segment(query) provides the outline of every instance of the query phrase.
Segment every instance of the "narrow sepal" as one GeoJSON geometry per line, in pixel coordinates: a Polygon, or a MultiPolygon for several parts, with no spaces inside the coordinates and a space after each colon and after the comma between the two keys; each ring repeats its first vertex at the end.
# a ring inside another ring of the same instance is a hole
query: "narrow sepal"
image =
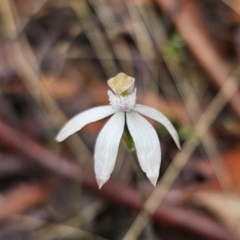
{"type": "Polygon", "coordinates": [[[104,185],[109,178],[113,170],[116,160],[119,146],[121,138],[123,134],[124,127],[125,121],[125,112],[117,112],[112,116],[102,129],[98,135],[95,147],[94,156],[94,163],[95,175],[100,189],[104,185]]]}
{"type": "Polygon", "coordinates": [[[101,107],[96,107],[85,111],[80,113],[68,121],[63,127],[58,134],[56,138],[56,140],[60,142],[64,140],[71,135],[78,131],[86,125],[92,122],[94,122],[104,118],[111,115],[117,111],[110,106],[99,106],[101,107]]]}
{"type": "Polygon", "coordinates": [[[149,122],[139,114],[133,111],[132,112],[126,113],[127,125],[130,133],[132,137],[135,144],[137,154],[140,165],[142,169],[146,174],[150,181],[155,186],[158,178],[161,160],[161,156],[160,143],[157,134],[155,130],[149,122]]]}
{"type": "Polygon", "coordinates": [[[139,113],[155,120],[162,124],[168,131],[172,137],[176,144],[179,149],[181,149],[180,143],[177,131],[175,129],[171,123],[164,114],[153,108],[148,106],[137,104],[136,103],[134,110],[139,113]]]}

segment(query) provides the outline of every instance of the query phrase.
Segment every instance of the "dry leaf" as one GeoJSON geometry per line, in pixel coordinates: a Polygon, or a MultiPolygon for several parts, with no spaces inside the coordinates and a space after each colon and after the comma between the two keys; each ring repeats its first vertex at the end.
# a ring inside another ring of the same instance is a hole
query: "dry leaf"
{"type": "Polygon", "coordinates": [[[201,206],[205,208],[220,220],[225,226],[231,230],[236,231],[239,235],[240,233],[240,195],[233,193],[228,193],[227,195],[221,192],[213,191],[204,191],[196,193],[195,193],[192,199],[194,202],[201,206]]]}

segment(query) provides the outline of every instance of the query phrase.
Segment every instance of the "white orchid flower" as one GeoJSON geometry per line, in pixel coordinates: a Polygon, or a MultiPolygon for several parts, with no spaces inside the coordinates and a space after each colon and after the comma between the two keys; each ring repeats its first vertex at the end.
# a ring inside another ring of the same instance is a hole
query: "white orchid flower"
{"type": "Polygon", "coordinates": [[[94,168],[97,181],[100,189],[106,181],[107,182],[113,170],[116,160],[120,143],[124,130],[125,123],[126,123],[130,134],[134,142],[138,159],[141,167],[153,185],[155,186],[158,178],[161,160],[160,144],[157,133],[152,126],[142,115],[153,119],[159,122],[166,127],[179,149],[180,149],[180,145],[178,135],[175,129],[168,119],[160,112],[153,108],[144,105],[136,104],[136,87],[134,90],[134,83],[135,79],[130,77],[123,73],[120,73],[115,77],[108,80],[108,84],[113,91],[109,90],[108,93],[110,105],[96,107],[80,113],[67,122],[56,137],[57,141],[61,142],[71,135],[83,128],[86,125],[104,118],[113,115],[101,130],[97,138],[94,155],[94,168]]]}

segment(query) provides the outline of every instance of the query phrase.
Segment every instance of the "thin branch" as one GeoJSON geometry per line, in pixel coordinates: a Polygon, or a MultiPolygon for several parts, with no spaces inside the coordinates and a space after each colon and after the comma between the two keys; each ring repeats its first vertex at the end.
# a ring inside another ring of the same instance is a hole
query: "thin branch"
{"type": "MultiPolygon", "coordinates": [[[[38,164],[55,173],[66,178],[82,183],[82,185],[85,189],[90,190],[99,195],[114,202],[128,207],[138,211],[142,211],[142,206],[139,192],[134,189],[115,182],[111,180],[106,183],[99,192],[98,186],[93,173],[85,168],[82,172],[79,167],[72,163],[68,160],[59,156],[47,149],[39,145],[25,136],[17,132],[10,127],[0,121],[0,145],[27,157],[38,164]]],[[[206,237],[211,237],[212,239],[225,240],[231,238],[228,231],[224,229],[212,220],[204,215],[200,215],[191,211],[187,211],[170,204],[172,197],[166,200],[167,204],[161,205],[161,207],[158,206],[158,202],[162,198],[156,199],[156,191],[154,191],[146,204],[151,204],[155,207],[154,211],[150,211],[150,217],[159,223],[169,224],[169,226],[179,226],[206,237]]]]}

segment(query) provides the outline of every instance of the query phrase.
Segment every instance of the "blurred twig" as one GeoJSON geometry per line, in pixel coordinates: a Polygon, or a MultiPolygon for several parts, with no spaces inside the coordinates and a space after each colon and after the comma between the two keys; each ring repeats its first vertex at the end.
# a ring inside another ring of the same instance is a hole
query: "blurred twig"
{"type": "Polygon", "coordinates": [[[57,223],[57,224],[44,220],[28,216],[21,215],[17,214],[12,214],[10,218],[11,222],[15,225],[17,225],[17,229],[19,229],[23,228],[24,230],[28,229],[31,230],[35,230],[35,231],[32,235],[33,239],[35,240],[39,240],[43,239],[43,240],[59,238],[72,237],[80,239],[89,239],[104,240],[108,240],[106,239],[96,235],[79,228],[71,226],[67,222],[65,223],[57,223]]]}
{"type": "MultiPolygon", "coordinates": [[[[11,0],[1,0],[1,6],[0,10],[2,18],[4,22],[5,29],[5,37],[9,43],[8,48],[8,52],[12,52],[11,56],[12,58],[8,60],[12,66],[23,82],[29,91],[29,92],[38,103],[46,112],[51,121],[58,127],[60,127],[65,123],[67,119],[62,111],[58,107],[56,103],[51,95],[48,91],[41,83],[40,78],[41,78],[38,64],[36,58],[35,60],[34,55],[31,51],[30,46],[28,46],[27,41],[23,36],[18,36],[18,32],[14,17],[11,8],[11,0]],[[30,63],[22,49],[31,53],[32,58],[30,63]],[[13,58],[12,54],[16,55],[13,58]]],[[[90,153],[80,138],[76,134],[66,141],[69,147],[75,155],[79,161],[79,162],[83,162],[92,157],[90,153]]]]}
{"type": "MultiPolygon", "coordinates": [[[[151,7],[151,2],[147,6],[142,3],[141,5],[139,1],[136,1],[136,5],[138,8],[141,15],[149,29],[151,29],[150,33],[154,40],[156,45],[160,52],[167,66],[175,81],[178,90],[188,111],[188,113],[193,123],[195,123],[202,114],[201,109],[199,105],[199,101],[196,96],[197,96],[189,81],[186,78],[177,63],[171,60],[168,55],[164,53],[164,49],[162,49],[164,38],[166,42],[166,34],[158,18],[154,18],[154,15],[147,17],[146,7],[151,7]],[[158,26],[157,30],[152,30],[151,27],[152,25],[158,26]],[[183,88],[183,84],[185,84],[185,88],[183,88]]],[[[212,164],[216,174],[221,184],[224,191],[231,189],[231,182],[229,176],[224,167],[219,153],[217,147],[212,138],[209,132],[204,136],[202,137],[201,141],[206,152],[212,164]]],[[[171,97],[168,90],[170,83],[168,83],[167,87],[161,86],[163,89],[166,96],[170,99],[171,97]]],[[[173,85],[169,87],[175,88],[173,85]]]]}
{"type": "MultiPolygon", "coordinates": [[[[91,190],[100,195],[112,201],[139,211],[142,209],[139,192],[129,187],[124,186],[111,180],[110,179],[99,192],[98,186],[93,173],[85,168],[83,172],[74,164],[60,157],[48,150],[40,146],[36,143],[24,136],[18,133],[4,124],[0,122],[0,145],[11,149],[11,151],[15,151],[33,160],[38,164],[46,168],[59,175],[78,182],[82,181],[82,185],[88,190],[91,190]]],[[[169,225],[180,226],[196,232],[203,236],[212,236],[213,239],[220,239],[224,240],[229,239],[229,233],[216,224],[215,222],[203,216],[189,212],[179,208],[175,208],[172,206],[163,205],[155,211],[151,211],[150,214],[151,218],[159,222],[168,222],[169,225]]],[[[158,207],[155,199],[156,193],[155,191],[151,198],[147,202],[147,204],[153,204],[152,207],[158,207]]]]}
{"type": "Polygon", "coordinates": [[[222,2],[223,2],[228,6],[234,11],[240,15],[240,4],[238,0],[222,0],[222,2]]]}
{"type": "Polygon", "coordinates": [[[103,69],[107,77],[110,78],[114,76],[118,73],[118,70],[116,65],[114,61],[114,57],[112,53],[111,49],[109,49],[108,44],[105,37],[104,36],[103,32],[101,30],[91,18],[87,18],[86,15],[90,14],[90,10],[89,8],[86,0],[82,0],[81,2],[74,0],[70,0],[69,3],[76,15],[79,19],[80,24],[83,26],[83,29],[95,53],[98,58],[103,69]],[[109,60],[102,60],[102,57],[109,60]]]}
{"type": "Polygon", "coordinates": [[[111,44],[111,46],[113,53],[116,57],[116,59],[119,63],[121,70],[129,75],[133,75],[134,74],[133,67],[130,63],[132,58],[130,49],[128,45],[124,42],[120,35],[122,33],[121,30],[121,25],[116,20],[111,8],[110,9],[109,3],[105,0],[97,1],[89,0],[89,1],[94,8],[98,17],[106,32],[106,34],[108,38],[109,44],[111,44]]]}
{"type": "MultiPolygon", "coordinates": [[[[49,0],[39,0],[41,1],[34,2],[34,8],[33,12],[32,12],[30,17],[26,19],[22,22],[20,24],[20,19],[18,19],[19,21],[19,25],[21,26],[18,26],[18,34],[15,36],[18,37],[22,34],[26,27],[30,22],[35,15],[36,15],[48,4],[49,0]]],[[[13,5],[12,6],[13,8],[13,5]]]]}
{"type": "MultiPolygon", "coordinates": [[[[197,99],[197,93],[184,73],[180,68],[177,63],[172,61],[163,53],[163,57],[172,75],[176,85],[180,93],[184,103],[188,111],[188,113],[191,119],[194,125],[202,114],[202,112],[199,99],[197,99]],[[182,86],[184,82],[184,87],[182,86]]],[[[210,130],[203,136],[201,136],[201,143],[203,146],[204,150],[203,154],[207,156],[211,163],[215,173],[221,185],[224,192],[231,190],[232,186],[231,180],[229,174],[226,169],[223,162],[215,141],[210,130]]],[[[240,68],[235,71],[236,73],[240,68]]]]}
{"type": "Polygon", "coordinates": [[[159,7],[171,17],[175,25],[178,30],[193,54],[196,58],[202,67],[210,77],[210,78],[219,90],[221,88],[222,93],[225,98],[229,100],[229,104],[236,116],[240,119],[240,95],[238,90],[233,93],[230,88],[238,89],[237,81],[234,76],[229,74],[232,72],[222,58],[217,52],[208,35],[206,28],[202,26],[202,22],[195,5],[192,1],[187,0],[182,2],[182,5],[178,7],[178,1],[172,0],[155,0],[159,7]],[[228,87],[222,88],[223,84],[228,80],[228,87]]]}
{"type": "MultiPolygon", "coordinates": [[[[150,31],[161,54],[174,80],[178,90],[188,111],[188,113],[193,123],[195,123],[202,114],[200,104],[200,100],[197,99],[197,95],[190,82],[187,78],[183,70],[181,70],[180,66],[177,62],[173,60],[165,53],[163,47],[162,49],[164,39],[166,42],[166,33],[160,21],[157,17],[146,17],[147,15],[146,7],[142,6],[137,0],[137,6],[138,6],[143,18],[144,18],[147,26],[151,29],[152,25],[158,26],[158,31],[154,30],[150,31]]],[[[215,142],[209,131],[201,140],[206,153],[212,164],[216,174],[221,184],[224,191],[231,189],[231,182],[228,174],[225,169],[215,142]]],[[[166,88],[165,87],[164,92],[170,100],[170,96],[171,97],[166,88]]],[[[168,87],[172,83],[168,83],[168,87]]]]}
{"type": "Polygon", "coordinates": [[[137,237],[147,224],[147,214],[153,214],[157,208],[176,179],[179,173],[183,168],[187,162],[190,156],[194,150],[200,142],[201,137],[205,135],[211,125],[222,109],[227,103],[229,99],[237,90],[232,84],[232,78],[230,77],[228,81],[224,83],[220,91],[203,114],[195,125],[195,129],[199,137],[200,138],[195,138],[191,137],[187,139],[182,149],[182,152],[177,155],[174,159],[170,166],[165,173],[163,177],[147,201],[144,207],[144,211],[140,213],[127,233],[124,238],[124,240],[128,240],[137,238],[137,237]],[[227,88],[232,91],[230,91],[227,99],[222,93],[222,89],[227,88]]]}
{"type": "MultiPolygon", "coordinates": [[[[170,14],[183,37],[197,58],[208,73],[209,73],[216,84],[220,89],[219,93],[215,98],[207,109],[200,118],[200,120],[195,124],[195,128],[200,138],[204,136],[211,124],[228,101],[229,101],[232,108],[238,117],[240,118],[240,97],[238,91],[238,85],[236,80],[231,74],[229,77],[230,71],[225,64],[213,49],[209,41],[204,34],[201,34],[200,27],[195,15],[193,16],[197,11],[191,11],[196,9],[193,4],[188,1],[184,1],[184,6],[176,12],[174,8],[176,2],[172,1],[158,0],[157,2],[164,10],[170,14]],[[197,21],[193,21],[194,18],[197,21]]],[[[199,143],[199,139],[190,138],[185,142],[182,152],[178,154],[153,193],[146,203],[145,208],[146,212],[142,212],[136,219],[134,223],[127,233],[123,240],[135,239],[146,225],[147,222],[146,213],[153,213],[166,194],[172,184],[175,180],[181,170],[185,165],[189,157],[199,143]]]]}
{"type": "Polygon", "coordinates": [[[37,231],[33,234],[33,239],[36,240],[50,240],[60,238],[70,237],[76,239],[86,239],[103,240],[107,240],[107,239],[96,235],[78,228],[62,224],[60,224],[48,223],[45,227],[37,231]]]}

